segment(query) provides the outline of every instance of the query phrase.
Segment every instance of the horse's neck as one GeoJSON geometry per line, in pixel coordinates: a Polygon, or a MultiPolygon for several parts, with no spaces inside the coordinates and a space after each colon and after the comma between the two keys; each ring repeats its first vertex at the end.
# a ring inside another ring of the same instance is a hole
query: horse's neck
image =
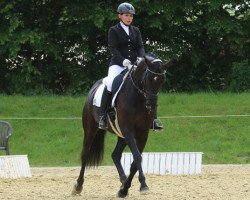
{"type": "Polygon", "coordinates": [[[151,112],[149,113],[146,109],[146,100],[144,95],[141,89],[142,89],[141,79],[137,77],[139,79],[133,80],[130,78],[128,78],[124,85],[124,86],[119,96],[117,97],[119,98],[117,107],[119,111],[120,110],[124,111],[127,113],[131,114],[132,116],[134,115],[138,116],[139,115],[146,116],[145,121],[147,118],[147,122],[151,123],[151,121],[150,121],[153,117],[153,112],[151,112]],[[138,87],[139,85],[134,85],[136,84],[140,84],[140,87],[139,89],[138,87]]]}
{"type": "Polygon", "coordinates": [[[138,88],[142,89],[142,77],[145,70],[146,69],[137,69],[132,75],[132,77],[133,81],[138,88]]]}
{"type": "Polygon", "coordinates": [[[143,89],[142,82],[142,77],[141,73],[138,73],[138,71],[135,71],[131,76],[128,81],[127,87],[127,91],[129,91],[130,92],[126,94],[133,100],[133,102],[136,104],[144,105],[145,103],[145,98],[142,89],[143,89]]]}

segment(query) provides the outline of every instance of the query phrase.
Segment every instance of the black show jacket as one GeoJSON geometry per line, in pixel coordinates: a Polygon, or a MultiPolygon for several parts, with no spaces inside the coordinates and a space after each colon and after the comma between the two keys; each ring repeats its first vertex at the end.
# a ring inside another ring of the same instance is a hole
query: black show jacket
{"type": "Polygon", "coordinates": [[[142,40],[141,34],[138,28],[134,26],[129,26],[129,36],[122,27],[120,23],[119,23],[114,26],[113,26],[109,29],[108,38],[108,42],[112,55],[110,66],[113,65],[118,65],[123,66],[122,64],[124,59],[128,59],[133,63],[136,61],[137,57],[143,57],[145,56],[145,52],[142,40]]]}

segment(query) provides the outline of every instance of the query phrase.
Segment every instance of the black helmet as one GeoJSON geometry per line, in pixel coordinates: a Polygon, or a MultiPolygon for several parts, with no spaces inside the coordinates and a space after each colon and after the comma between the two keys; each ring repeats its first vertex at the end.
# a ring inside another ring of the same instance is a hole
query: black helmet
{"type": "Polygon", "coordinates": [[[122,3],[118,6],[117,11],[119,14],[127,13],[134,14],[135,14],[135,10],[133,6],[129,3],[125,3],[127,2],[123,3],[122,3]]]}

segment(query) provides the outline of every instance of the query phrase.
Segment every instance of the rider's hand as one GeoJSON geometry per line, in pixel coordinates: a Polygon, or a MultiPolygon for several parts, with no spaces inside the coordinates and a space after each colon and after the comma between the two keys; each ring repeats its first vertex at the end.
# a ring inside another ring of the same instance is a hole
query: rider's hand
{"type": "Polygon", "coordinates": [[[128,66],[132,65],[130,60],[126,59],[124,59],[122,64],[123,64],[124,67],[130,67],[128,66]]]}
{"type": "Polygon", "coordinates": [[[128,71],[129,70],[134,66],[131,64],[127,66],[128,71]]]}
{"type": "Polygon", "coordinates": [[[137,66],[140,61],[141,63],[141,60],[145,59],[142,57],[137,57],[136,64],[137,66]]]}

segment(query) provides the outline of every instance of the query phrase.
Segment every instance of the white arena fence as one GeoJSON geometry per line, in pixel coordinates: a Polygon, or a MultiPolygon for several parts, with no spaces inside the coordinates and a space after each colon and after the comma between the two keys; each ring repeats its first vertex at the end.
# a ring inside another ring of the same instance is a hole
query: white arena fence
{"type": "Polygon", "coordinates": [[[27,177],[31,177],[31,173],[27,155],[8,155],[4,156],[0,156],[0,178],[16,178],[27,177]]]}
{"type": "MultiPolygon", "coordinates": [[[[144,152],[146,153],[142,153],[142,164],[143,172],[146,174],[150,174],[171,175],[188,175],[197,174],[201,173],[202,167],[202,152],[144,152]]],[[[122,153],[121,163],[124,169],[126,175],[128,175],[130,171],[130,166],[133,160],[133,157],[131,153],[122,153]]]]}

